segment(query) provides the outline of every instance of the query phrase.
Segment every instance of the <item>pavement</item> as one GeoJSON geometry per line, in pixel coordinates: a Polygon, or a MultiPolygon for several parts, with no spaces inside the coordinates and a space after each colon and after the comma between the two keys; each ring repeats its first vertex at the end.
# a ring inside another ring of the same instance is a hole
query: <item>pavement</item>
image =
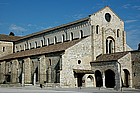
{"type": "Polygon", "coordinates": [[[90,87],[74,88],[47,88],[45,87],[41,88],[38,86],[26,86],[22,87],[0,87],[0,93],[140,93],[140,89],[128,88],[122,88],[122,90],[121,91],[117,91],[112,88],[102,88],[90,87]]]}

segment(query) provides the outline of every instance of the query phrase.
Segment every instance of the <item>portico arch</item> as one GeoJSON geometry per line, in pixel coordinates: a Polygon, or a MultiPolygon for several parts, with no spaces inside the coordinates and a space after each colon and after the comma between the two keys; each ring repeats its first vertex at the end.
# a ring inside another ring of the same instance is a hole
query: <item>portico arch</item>
{"type": "Polygon", "coordinates": [[[128,70],[127,69],[123,69],[124,75],[124,81],[123,86],[125,87],[129,87],[130,85],[130,74],[128,70]]]}
{"type": "Polygon", "coordinates": [[[96,86],[97,87],[102,87],[103,85],[102,75],[100,71],[98,70],[96,70],[95,73],[96,86]]]}
{"type": "Polygon", "coordinates": [[[109,69],[105,71],[105,86],[108,88],[114,88],[115,86],[115,75],[114,71],[113,71],[109,69]]]}

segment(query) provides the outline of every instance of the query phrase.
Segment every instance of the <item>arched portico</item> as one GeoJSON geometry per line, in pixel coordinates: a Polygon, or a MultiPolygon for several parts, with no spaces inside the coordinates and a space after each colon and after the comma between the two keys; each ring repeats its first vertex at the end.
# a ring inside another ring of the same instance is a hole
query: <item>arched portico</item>
{"type": "Polygon", "coordinates": [[[110,69],[109,69],[105,71],[105,86],[108,88],[114,88],[115,86],[115,75],[114,71],[113,71],[110,69]]]}
{"type": "Polygon", "coordinates": [[[96,70],[95,73],[96,86],[97,87],[102,87],[103,85],[102,75],[100,71],[98,70],[96,70]]]}
{"type": "Polygon", "coordinates": [[[123,83],[123,87],[129,87],[130,85],[130,73],[127,69],[123,69],[124,75],[123,83]]]}

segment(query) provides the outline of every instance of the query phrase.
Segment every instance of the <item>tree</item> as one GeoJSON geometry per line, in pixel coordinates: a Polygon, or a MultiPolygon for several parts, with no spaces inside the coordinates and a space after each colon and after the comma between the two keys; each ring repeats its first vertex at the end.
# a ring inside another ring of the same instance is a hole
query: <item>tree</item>
{"type": "Polygon", "coordinates": [[[9,36],[14,36],[16,35],[12,32],[10,32],[9,36]]]}

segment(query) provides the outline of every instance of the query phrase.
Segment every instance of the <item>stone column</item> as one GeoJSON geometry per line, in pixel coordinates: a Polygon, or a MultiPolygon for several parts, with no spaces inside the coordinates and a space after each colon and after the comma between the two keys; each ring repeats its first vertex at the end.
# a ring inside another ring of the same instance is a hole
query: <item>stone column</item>
{"type": "Polygon", "coordinates": [[[116,64],[115,78],[115,86],[116,84],[115,89],[117,90],[121,90],[122,86],[121,77],[121,65],[118,61],[117,63],[119,64],[116,64]]]}
{"type": "Polygon", "coordinates": [[[25,84],[31,84],[32,80],[31,79],[31,59],[30,58],[26,58],[25,60],[24,58],[24,71],[23,69],[25,76],[24,74],[25,84]]]}
{"type": "Polygon", "coordinates": [[[44,55],[40,57],[39,64],[39,78],[40,80],[39,79],[40,83],[42,83],[43,84],[46,80],[46,60],[45,55],[44,55]]]}
{"type": "Polygon", "coordinates": [[[24,85],[24,73],[22,73],[22,80],[21,83],[23,87],[24,85]]]}
{"type": "Polygon", "coordinates": [[[102,75],[103,83],[103,87],[106,88],[105,83],[105,73],[104,71],[102,75]]]}
{"type": "Polygon", "coordinates": [[[4,60],[1,64],[1,68],[0,73],[1,75],[0,79],[0,83],[3,83],[5,80],[6,68],[6,62],[4,60]]]}
{"type": "Polygon", "coordinates": [[[53,78],[51,78],[52,72],[51,67],[49,65],[48,72],[48,83],[51,83],[51,79],[53,78]]]}
{"type": "Polygon", "coordinates": [[[33,78],[33,85],[36,85],[36,73],[34,73],[33,78]]]}
{"type": "Polygon", "coordinates": [[[18,60],[14,60],[13,59],[12,64],[11,75],[12,73],[11,78],[11,82],[13,83],[17,83],[18,81],[18,60]]]}

